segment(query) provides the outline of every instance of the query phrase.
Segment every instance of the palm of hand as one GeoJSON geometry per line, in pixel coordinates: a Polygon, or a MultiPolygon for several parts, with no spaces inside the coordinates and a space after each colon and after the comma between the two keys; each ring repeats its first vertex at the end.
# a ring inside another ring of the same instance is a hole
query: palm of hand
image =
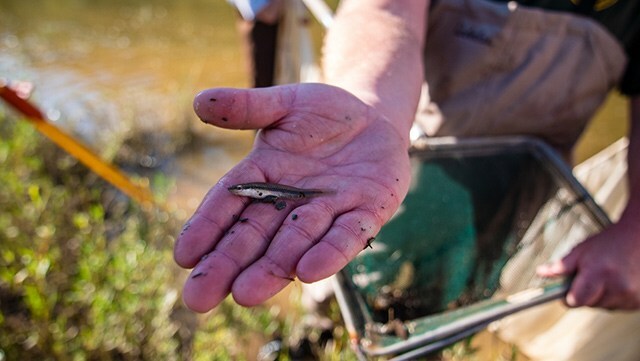
{"type": "Polygon", "coordinates": [[[324,85],[303,85],[254,90],[217,89],[201,93],[196,99],[196,111],[206,122],[225,127],[241,129],[261,128],[251,153],[212,188],[181,234],[175,248],[175,259],[183,267],[196,267],[185,285],[184,298],[188,306],[197,311],[205,311],[214,307],[231,292],[238,304],[254,305],[262,302],[282,289],[296,276],[305,282],[317,281],[338,271],[360,252],[396,210],[407,191],[410,173],[405,141],[386,120],[356,98],[339,89],[324,85]],[[226,188],[234,184],[247,182],[273,182],[304,188],[317,188],[331,191],[324,195],[296,203],[289,202],[284,210],[278,211],[272,205],[252,202],[248,199],[231,195],[226,188]]]}

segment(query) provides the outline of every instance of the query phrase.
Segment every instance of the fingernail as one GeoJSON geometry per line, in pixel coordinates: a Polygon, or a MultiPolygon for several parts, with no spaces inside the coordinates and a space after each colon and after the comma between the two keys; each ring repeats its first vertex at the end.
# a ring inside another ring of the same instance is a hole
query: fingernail
{"type": "Polygon", "coordinates": [[[553,264],[541,264],[543,265],[539,265],[536,269],[536,272],[538,275],[549,276],[555,273],[553,268],[553,264]]]}

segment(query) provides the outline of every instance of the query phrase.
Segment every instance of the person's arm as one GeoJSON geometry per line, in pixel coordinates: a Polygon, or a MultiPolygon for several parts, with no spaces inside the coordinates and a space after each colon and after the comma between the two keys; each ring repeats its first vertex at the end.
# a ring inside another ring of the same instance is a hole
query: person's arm
{"type": "Polygon", "coordinates": [[[566,303],[571,307],[587,306],[611,309],[624,309],[631,310],[640,308],[640,95],[630,99],[630,115],[631,123],[629,136],[628,163],[629,198],[628,203],[618,222],[575,247],[565,258],[560,261],[541,268],[539,273],[544,276],[570,275],[576,274],[566,298],[566,303]]]}
{"type": "Polygon", "coordinates": [[[341,3],[339,11],[327,35],[324,50],[323,68],[326,82],[348,90],[366,103],[372,106],[393,123],[400,134],[408,139],[409,130],[413,121],[423,80],[423,71],[422,56],[425,38],[427,13],[429,1],[417,0],[346,0],[341,3]]]}
{"type": "Polygon", "coordinates": [[[195,112],[204,122],[229,129],[260,129],[250,154],[221,179],[208,193],[177,239],[174,250],[175,261],[180,265],[193,270],[184,287],[183,298],[187,306],[197,311],[206,311],[216,306],[231,293],[238,304],[249,306],[259,304],[277,293],[296,278],[304,282],[313,282],[335,274],[367,246],[400,205],[408,190],[411,175],[408,153],[408,134],[418,100],[422,75],[420,59],[427,2],[422,0],[345,0],[327,41],[325,66],[329,84],[300,84],[258,89],[209,89],[197,95],[194,101],[195,112]],[[321,189],[327,192],[302,201],[287,200],[282,208],[231,194],[227,189],[237,183],[267,182],[307,189],[321,189]]]}

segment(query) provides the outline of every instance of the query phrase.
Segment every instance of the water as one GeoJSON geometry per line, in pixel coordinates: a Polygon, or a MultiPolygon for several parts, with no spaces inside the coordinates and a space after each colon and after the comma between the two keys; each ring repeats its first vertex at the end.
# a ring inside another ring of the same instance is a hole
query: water
{"type": "Polygon", "coordinates": [[[4,0],[0,5],[0,78],[31,81],[35,86],[32,100],[60,127],[76,136],[107,159],[117,156],[118,163],[130,168],[145,167],[163,170],[176,177],[181,196],[174,199],[183,207],[192,209],[207,189],[248,151],[253,135],[249,132],[231,132],[205,127],[195,118],[191,106],[192,97],[201,89],[217,86],[247,86],[248,78],[240,42],[235,27],[236,16],[233,9],[224,1],[193,0],[186,2],[162,0],[141,1],[37,0],[4,0]]]}

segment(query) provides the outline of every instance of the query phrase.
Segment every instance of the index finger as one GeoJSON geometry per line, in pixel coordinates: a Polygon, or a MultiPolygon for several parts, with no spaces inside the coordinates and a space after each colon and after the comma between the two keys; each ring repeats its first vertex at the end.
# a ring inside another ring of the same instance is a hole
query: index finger
{"type": "Polygon", "coordinates": [[[174,258],[177,264],[184,268],[192,268],[196,265],[200,258],[212,250],[225,233],[237,220],[242,211],[250,201],[246,198],[238,197],[229,193],[228,187],[247,179],[259,181],[264,179],[263,173],[248,162],[242,162],[221,179],[209,191],[193,215],[186,223],[176,241],[174,248],[174,258]]]}
{"type": "Polygon", "coordinates": [[[226,190],[225,184],[220,182],[213,186],[209,191],[198,208],[189,220],[185,224],[174,245],[174,259],[177,264],[184,268],[193,268],[203,255],[207,254],[216,244],[223,235],[226,229],[230,228],[235,222],[242,209],[245,207],[245,202],[241,198],[235,197],[226,190]]]}

